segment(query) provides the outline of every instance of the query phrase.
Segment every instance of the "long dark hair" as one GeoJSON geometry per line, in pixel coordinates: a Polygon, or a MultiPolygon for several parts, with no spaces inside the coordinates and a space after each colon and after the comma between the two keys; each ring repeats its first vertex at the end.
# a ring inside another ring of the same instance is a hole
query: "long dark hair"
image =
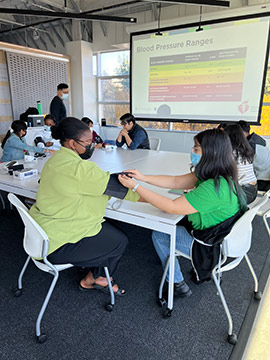
{"type": "Polygon", "coordinates": [[[238,178],[237,165],[232,155],[232,145],[229,136],[223,130],[215,129],[206,130],[197,134],[194,138],[195,142],[198,142],[202,150],[202,156],[195,168],[195,175],[200,179],[204,180],[213,179],[217,193],[219,192],[220,184],[220,177],[223,177],[228,183],[230,190],[237,195],[241,211],[246,211],[246,203],[245,196],[238,182],[238,178]]]}
{"type": "Polygon", "coordinates": [[[51,133],[53,138],[55,139],[59,139],[62,146],[66,141],[67,140],[72,139],[76,141],[77,141],[81,138],[80,137],[85,131],[89,131],[89,128],[85,123],[78,119],[73,117],[68,117],[60,121],[60,123],[56,126],[52,126],[51,129],[51,133]]]}
{"type": "Polygon", "coordinates": [[[93,122],[90,118],[86,117],[84,117],[80,120],[83,122],[87,125],[89,126],[90,123],[93,124],[93,122]]]}
{"type": "Polygon", "coordinates": [[[250,163],[252,163],[254,158],[254,152],[245,136],[241,127],[239,124],[231,124],[227,126],[224,130],[228,135],[230,139],[232,146],[234,155],[236,159],[237,160],[240,156],[245,162],[245,160],[249,162],[250,163]]]}
{"type": "MultiPolygon", "coordinates": [[[[26,130],[27,128],[27,126],[24,121],[18,120],[12,121],[11,128],[17,136],[19,134],[20,130],[26,130]]],[[[9,129],[5,136],[2,142],[2,147],[3,149],[6,142],[10,136],[11,135],[11,131],[9,129]]]]}

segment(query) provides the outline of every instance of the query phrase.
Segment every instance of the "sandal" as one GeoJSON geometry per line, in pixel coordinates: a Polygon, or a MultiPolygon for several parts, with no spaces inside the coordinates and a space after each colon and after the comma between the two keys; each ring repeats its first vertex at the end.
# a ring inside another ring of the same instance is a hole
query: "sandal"
{"type": "MultiPolygon", "coordinates": [[[[109,294],[110,294],[110,290],[108,285],[104,287],[100,285],[96,284],[93,284],[91,289],[94,289],[99,290],[104,293],[109,294]]],[[[125,290],[120,288],[117,288],[119,289],[115,292],[114,293],[115,296],[125,296],[126,294],[125,290]]],[[[116,284],[114,280],[110,283],[112,283],[112,287],[113,286],[116,284]]]]}

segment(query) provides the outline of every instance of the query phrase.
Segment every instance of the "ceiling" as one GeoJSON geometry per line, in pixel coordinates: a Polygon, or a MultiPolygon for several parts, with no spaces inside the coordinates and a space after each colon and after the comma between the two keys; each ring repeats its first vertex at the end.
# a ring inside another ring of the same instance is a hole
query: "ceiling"
{"type": "MultiPolygon", "coordinates": [[[[162,10],[175,4],[153,2],[146,0],[142,1],[138,0],[128,0],[124,1],[114,0],[0,0],[0,8],[12,9],[19,12],[16,14],[4,13],[0,10],[0,41],[21,45],[44,50],[60,49],[65,47],[65,43],[69,41],[78,40],[93,41],[93,21],[99,21],[102,25],[107,18],[87,19],[71,19],[72,14],[80,14],[80,16],[111,16],[118,17],[111,20],[121,22],[121,16],[123,21],[127,22],[129,18],[132,18],[132,14],[136,14],[148,11],[153,13],[153,20],[157,20],[158,14],[158,7],[161,3],[162,10]],[[19,13],[22,10],[27,12],[32,11],[32,15],[19,13]],[[52,18],[44,15],[48,12],[57,17],[52,18]],[[33,12],[39,12],[37,15],[33,12]]],[[[244,6],[268,3],[270,1],[252,0],[230,0],[231,6],[244,6]]],[[[188,7],[196,5],[177,5],[188,7]]]]}

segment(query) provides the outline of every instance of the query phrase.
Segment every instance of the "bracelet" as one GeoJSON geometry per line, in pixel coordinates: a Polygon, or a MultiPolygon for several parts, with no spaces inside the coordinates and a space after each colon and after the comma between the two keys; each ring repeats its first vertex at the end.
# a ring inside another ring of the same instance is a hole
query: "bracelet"
{"type": "Polygon", "coordinates": [[[135,192],[136,192],[137,188],[141,185],[140,184],[136,184],[134,187],[133,189],[132,187],[132,191],[135,192]]]}

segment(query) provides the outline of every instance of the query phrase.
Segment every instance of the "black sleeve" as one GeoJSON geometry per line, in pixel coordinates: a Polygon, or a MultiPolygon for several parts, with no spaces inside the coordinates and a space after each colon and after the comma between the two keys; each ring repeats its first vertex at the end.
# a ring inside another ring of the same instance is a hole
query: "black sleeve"
{"type": "Polygon", "coordinates": [[[118,177],[119,174],[117,173],[113,174],[111,174],[106,188],[104,194],[110,196],[115,197],[120,199],[124,199],[128,191],[128,188],[125,187],[119,182],[118,177]]]}

